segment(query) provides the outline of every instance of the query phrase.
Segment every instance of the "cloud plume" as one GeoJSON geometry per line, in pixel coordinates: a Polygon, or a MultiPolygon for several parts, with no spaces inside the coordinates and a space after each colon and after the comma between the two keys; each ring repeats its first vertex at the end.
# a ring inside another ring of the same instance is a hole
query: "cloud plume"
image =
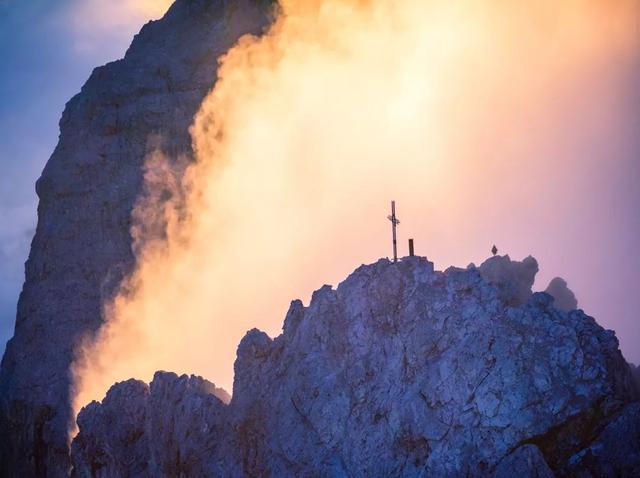
{"type": "Polygon", "coordinates": [[[175,159],[156,154],[149,158],[147,190],[134,213],[137,267],[114,300],[105,305],[105,323],[96,340],[85,345],[74,368],[77,391],[75,410],[92,399],[100,399],[113,382],[131,377],[148,380],[157,369],[200,374],[229,389],[236,345],[245,331],[255,326],[277,335],[290,299],[304,297],[325,282],[335,282],[357,265],[389,254],[389,226],[385,218],[390,198],[398,201],[401,237],[416,237],[417,252],[435,258],[439,264],[465,263],[483,253],[477,248],[508,242],[512,253],[525,255],[533,242],[533,231],[562,228],[568,211],[555,207],[569,195],[579,195],[584,183],[603,167],[603,157],[584,157],[584,149],[607,141],[601,125],[624,120],[611,86],[637,49],[636,2],[603,0],[534,2],[367,0],[282,0],[276,21],[264,37],[244,37],[221,60],[218,82],[203,103],[191,129],[196,162],[174,175],[175,159]],[[159,208],[148,206],[158,188],[169,188],[177,199],[159,208]]]}

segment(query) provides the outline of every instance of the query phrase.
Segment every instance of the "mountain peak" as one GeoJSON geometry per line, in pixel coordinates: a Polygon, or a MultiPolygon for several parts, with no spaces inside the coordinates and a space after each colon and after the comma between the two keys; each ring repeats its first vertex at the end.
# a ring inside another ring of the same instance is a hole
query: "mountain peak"
{"type": "MultiPolygon", "coordinates": [[[[192,403],[191,389],[173,399],[138,397],[149,416],[165,416],[160,436],[175,438],[154,444],[147,420],[139,423],[137,437],[149,443],[133,461],[150,477],[162,472],[155,457],[180,457],[172,466],[198,476],[240,476],[261,472],[273,476],[325,475],[336,476],[492,476],[526,465],[560,474],[592,466],[579,457],[595,440],[611,440],[607,427],[631,426],[627,404],[639,398],[633,373],[620,354],[616,337],[578,309],[568,313],[553,307],[553,298],[547,293],[530,293],[537,264],[532,257],[520,262],[504,257],[491,258],[478,268],[435,270],[427,258],[413,257],[394,263],[385,259],[358,268],[334,289],[326,285],[316,291],[307,307],[295,300],[286,316],[283,334],[273,339],[256,329],[249,331],[238,346],[233,397],[229,406],[207,405],[197,409],[174,406],[175,400],[192,403]],[[198,417],[210,425],[210,433],[187,438],[183,429],[198,417]]],[[[133,443],[115,442],[111,430],[86,417],[104,411],[90,406],[79,415],[80,432],[73,445],[73,463],[80,472],[96,466],[115,471],[125,466],[119,454],[88,450],[86,443],[109,443],[130,449],[133,443]]]]}

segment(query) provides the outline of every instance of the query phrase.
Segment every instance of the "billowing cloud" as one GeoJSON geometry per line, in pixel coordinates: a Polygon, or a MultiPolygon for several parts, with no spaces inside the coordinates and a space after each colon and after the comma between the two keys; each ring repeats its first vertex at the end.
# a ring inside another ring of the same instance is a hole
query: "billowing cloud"
{"type": "Polygon", "coordinates": [[[616,96],[618,76],[637,49],[636,2],[602,0],[529,2],[370,0],[282,0],[282,13],[269,33],[262,38],[246,37],[222,59],[218,84],[203,103],[191,131],[197,157],[182,179],[172,173],[173,159],[158,153],[148,158],[148,190],[134,213],[138,266],[117,297],[104,307],[107,321],[96,341],[78,352],[76,408],[103,395],[111,383],[131,376],[148,380],[157,369],[200,374],[229,389],[236,344],[245,331],[255,326],[277,335],[290,299],[307,296],[317,286],[340,279],[358,264],[374,260],[389,251],[389,225],[385,218],[391,198],[397,200],[402,247],[406,236],[416,237],[417,253],[426,253],[440,265],[466,263],[494,243],[514,256],[523,257],[534,247],[570,248],[572,242],[559,243],[553,232],[565,228],[580,194],[579,208],[586,209],[582,188],[613,161],[609,155],[594,153],[601,144],[610,144],[609,128],[624,123],[623,98],[616,96]],[[163,206],[153,200],[159,181],[180,199],[163,206]],[[153,235],[159,220],[166,223],[166,238],[153,235]]]}

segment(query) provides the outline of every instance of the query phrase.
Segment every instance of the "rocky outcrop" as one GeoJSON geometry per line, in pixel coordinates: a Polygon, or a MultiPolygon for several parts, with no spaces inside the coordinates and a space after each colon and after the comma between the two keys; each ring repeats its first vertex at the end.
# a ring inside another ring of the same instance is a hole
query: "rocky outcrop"
{"type": "Polygon", "coordinates": [[[498,289],[501,299],[511,305],[518,305],[526,302],[531,294],[531,290],[538,270],[538,264],[536,260],[530,256],[526,258],[521,262],[511,260],[509,256],[494,256],[486,260],[479,268],[480,272],[485,279],[495,285],[498,289]]]}
{"type": "Polygon", "coordinates": [[[168,476],[220,476],[221,471],[230,468],[225,462],[231,454],[225,445],[224,437],[228,435],[224,418],[225,406],[222,400],[227,398],[211,383],[199,377],[190,377],[158,372],[149,387],[141,381],[131,380],[117,384],[111,389],[101,404],[93,402],[83,409],[77,418],[81,430],[73,442],[71,453],[73,461],[78,464],[72,474],[77,477],[168,476]]]}
{"type": "Polygon", "coordinates": [[[142,188],[144,158],[151,149],[158,148],[176,157],[190,154],[191,142],[188,129],[203,98],[215,81],[218,57],[246,32],[259,33],[268,22],[269,2],[262,0],[217,1],[211,0],[178,0],[161,20],[148,23],[136,37],[123,59],[95,69],[80,93],[68,102],[60,122],[60,140],[35,187],[39,197],[38,224],[25,272],[26,278],[19,302],[14,336],[7,345],[0,374],[0,476],[64,476],[69,468],[67,432],[70,425],[69,370],[75,344],[85,335],[95,332],[101,324],[101,306],[132,265],[131,237],[129,233],[132,207],[142,188]]]}
{"type": "MultiPolygon", "coordinates": [[[[116,384],[109,395],[119,390],[141,403],[141,408],[171,425],[151,428],[136,414],[123,414],[121,421],[131,416],[142,434],[136,438],[142,449],[131,463],[154,463],[150,456],[166,456],[175,467],[175,457],[192,456],[187,462],[205,476],[544,476],[563,473],[582,451],[615,434],[607,432],[608,426],[620,430],[616,416],[639,395],[632,374],[620,352],[614,333],[603,329],[581,310],[568,313],[554,308],[551,295],[535,292],[517,306],[504,290],[518,290],[521,298],[524,288],[511,286],[501,278],[492,284],[477,267],[437,272],[426,259],[414,257],[395,263],[384,260],[358,269],[334,290],[328,285],[315,292],[307,308],[299,301],[292,302],[281,335],[273,339],[258,330],[249,331],[238,347],[233,398],[227,407],[217,400],[195,408],[180,406],[180,394],[165,393],[151,406],[154,387],[175,390],[192,378],[157,375],[147,396],[130,383],[116,384]]],[[[100,420],[113,406],[108,400],[88,406],[79,416],[80,433],[73,444],[73,460],[78,472],[91,469],[96,459],[107,470],[120,458],[108,456],[93,444],[110,441],[111,432],[100,420]]],[[[170,476],[156,468],[146,470],[141,476],[170,476]]],[[[183,391],[188,402],[193,392],[183,391]]]]}
{"type": "Polygon", "coordinates": [[[554,307],[567,312],[578,308],[578,302],[573,292],[569,289],[565,280],[559,277],[557,277],[551,280],[545,292],[552,296],[554,299],[554,307]]]}

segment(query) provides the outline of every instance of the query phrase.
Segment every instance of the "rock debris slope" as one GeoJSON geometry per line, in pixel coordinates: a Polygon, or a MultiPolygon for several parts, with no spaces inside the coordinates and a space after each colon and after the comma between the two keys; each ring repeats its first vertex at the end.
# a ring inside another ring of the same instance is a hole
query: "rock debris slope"
{"type": "Polygon", "coordinates": [[[67,433],[70,423],[69,370],[75,344],[86,334],[95,332],[100,327],[103,298],[109,295],[133,263],[130,232],[132,206],[142,191],[144,157],[155,147],[174,157],[192,152],[188,129],[202,100],[215,81],[217,58],[245,32],[260,33],[268,22],[269,2],[262,0],[178,0],[161,20],[148,23],[135,38],[123,59],[95,69],[80,93],[69,101],[62,116],[59,142],[35,187],[39,196],[38,225],[26,266],[25,283],[19,301],[14,337],[8,342],[0,373],[0,476],[23,477],[42,476],[63,477],[69,469],[67,433]]]}
{"type": "Polygon", "coordinates": [[[359,268],[334,290],[326,285],[314,293],[308,308],[299,301],[292,302],[280,336],[273,339],[255,329],[247,333],[238,347],[233,398],[228,406],[211,393],[213,385],[200,378],[158,372],[150,385],[132,380],[114,385],[103,402],[90,404],[79,415],[80,432],[71,446],[75,476],[262,476],[285,477],[317,476],[354,477],[389,476],[538,476],[640,476],[638,390],[632,371],[621,355],[616,337],[578,309],[568,312],[554,308],[552,295],[530,292],[537,265],[531,257],[521,263],[495,256],[481,266],[437,272],[425,258],[406,258],[396,264],[385,260],[359,268]]]}

